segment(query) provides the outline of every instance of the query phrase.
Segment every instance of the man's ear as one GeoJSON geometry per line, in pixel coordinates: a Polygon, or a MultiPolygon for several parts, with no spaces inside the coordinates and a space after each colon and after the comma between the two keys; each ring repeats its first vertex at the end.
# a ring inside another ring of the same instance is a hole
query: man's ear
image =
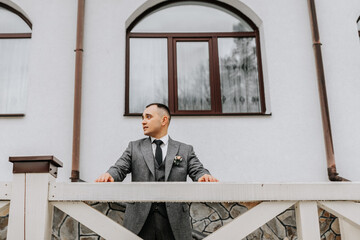
{"type": "Polygon", "coordinates": [[[164,127],[166,125],[168,121],[168,118],[165,114],[162,118],[161,123],[164,127]]]}

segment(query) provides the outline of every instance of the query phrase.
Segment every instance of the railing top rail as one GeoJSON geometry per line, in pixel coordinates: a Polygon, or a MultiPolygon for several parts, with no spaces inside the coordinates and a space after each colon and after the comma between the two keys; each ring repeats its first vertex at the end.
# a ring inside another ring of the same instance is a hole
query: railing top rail
{"type": "Polygon", "coordinates": [[[11,182],[0,182],[0,201],[5,200],[10,200],[11,198],[11,182]]]}
{"type": "Polygon", "coordinates": [[[148,182],[124,183],[50,183],[49,190],[49,201],[88,201],[111,202],[212,202],[242,202],[265,201],[310,201],[314,200],[355,201],[360,201],[360,183],[349,182],[325,183],[188,183],[180,182],[152,183],[148,182]]]}

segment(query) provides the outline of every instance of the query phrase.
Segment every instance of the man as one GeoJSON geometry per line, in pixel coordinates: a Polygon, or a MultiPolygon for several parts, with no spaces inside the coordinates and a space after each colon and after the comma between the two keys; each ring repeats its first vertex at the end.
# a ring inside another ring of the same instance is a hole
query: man
{"type": "MultiPolygon", "coordinates": [[[[194,153],[192,146],[172,140],[168,135],[168,129],[171,117],[168,107],[162,104],[154,103],[147,106],[142,115],[142,123],[144,134],[150,137],[128,143],[128,147],[116,163],[105,173],[95,180],[98,182],[107,182],[122,181],[128,173],[132,172],[132,181],[138,182],[171,181],[186,181],[188,175],[193,181],[206,182],[217,182],[218,180],[210,175],[209,171],[205,169],[194,153]]],[[[154,203],[145,202],[141,203],[131,203],[127,204],[123,225],[131,231],[145,239],[182,240],[188,240],[192,239],[188,205],[185,203],[154,203]]]]}

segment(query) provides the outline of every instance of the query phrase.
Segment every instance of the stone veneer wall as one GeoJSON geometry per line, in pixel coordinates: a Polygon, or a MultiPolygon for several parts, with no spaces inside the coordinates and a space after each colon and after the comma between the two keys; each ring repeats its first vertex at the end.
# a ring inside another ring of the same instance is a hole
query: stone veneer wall
{"type": "Polygon", "coordinates": [[[8,208],[2,211],[0,211],[0,240],[6,239],[7,231],[8,222],[9,214],[9,210],[8,208]]]}
{"type": "MultiPolygon", "coordinates": [[[[230,222],[235,218],[258,204],[259,203],[189,203],[190,209],[190,216],[192,225],[195,235],[195,239],[201,239],[211,233],[218,229],[222,226],[230,222]]],[[[291,207],[249,235],[244,240],[297,240],[296,229],[295,212],[294,207],[291,207]]],[[[54,213],[52,235],[52,239],[57,240],[98,240],[103,239],[89,229],[61,211],[55,208],[54,213]]],[[[319,218],[321,234],[321,240],[341,240],[338,219],[334,216],[322,209],[319,209],[319,218]]],[[[101,212],[105,214],[122,225],[125,208],[123,203],[91,203],[90,205],[101,212]]],[[[8,210],[5,210],[0,213],[0,240],[6,239],[8,220],[8,210]]]]}

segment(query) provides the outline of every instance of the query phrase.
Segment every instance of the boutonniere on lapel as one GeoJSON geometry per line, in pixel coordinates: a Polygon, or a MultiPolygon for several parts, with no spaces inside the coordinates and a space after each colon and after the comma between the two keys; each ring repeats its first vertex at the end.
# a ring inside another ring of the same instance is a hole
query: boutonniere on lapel
{"type": "Polygon", "coordinates": [[[184,159],[180,156],[175,156],[174,161],[173,160],[174,165],[179,166],[177,165],[181,165],[180,164],[183,160],[184,159]]]}

